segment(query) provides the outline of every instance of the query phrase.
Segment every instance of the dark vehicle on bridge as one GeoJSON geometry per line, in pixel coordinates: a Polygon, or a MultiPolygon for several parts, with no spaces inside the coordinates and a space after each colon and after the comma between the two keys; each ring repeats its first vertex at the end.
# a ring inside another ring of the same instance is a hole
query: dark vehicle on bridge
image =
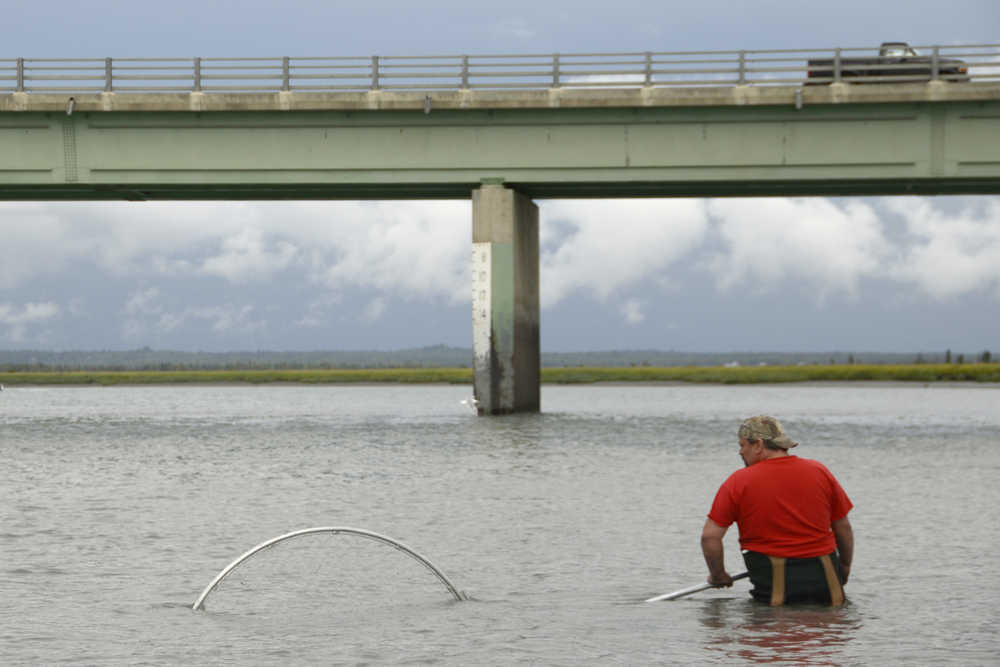
{"type": "Polygon", "coordinates": [[[963,60],[922,55],[905,42],[885,42],[880,47],[878,57],[858,57],[808,60],[808,83],[816,85],[836,82],[838,68],[840,81],[852,83],[890,83],[923,82],[935,79],[933,71],[937,70],[937,78],[944,81],[962,82],[969,81],[967,66],[963,60]]]}

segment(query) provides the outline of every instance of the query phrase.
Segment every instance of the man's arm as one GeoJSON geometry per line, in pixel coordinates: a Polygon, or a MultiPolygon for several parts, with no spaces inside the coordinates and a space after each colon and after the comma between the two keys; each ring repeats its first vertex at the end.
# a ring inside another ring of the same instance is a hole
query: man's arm
{"type": "Polygon", "coordinates": [[[701,538],[701,545],[704,557],[709,570],[708,583],[715,587],[732,587],[733,581],[730,575],[726,572],[724,564],[724,549],[722,539],[729,528],[720,526],[710,519],[706,519],[701,538]]]}
{"type": "Polygon", "coordinates": [[[854,543],[853,529],[847,516],[832,522],[831,527],[834,534],[838,552],[839,552],[839,562],[840,576],[842,584],[846,584],[848,580],[853,559],[854,543]]]}

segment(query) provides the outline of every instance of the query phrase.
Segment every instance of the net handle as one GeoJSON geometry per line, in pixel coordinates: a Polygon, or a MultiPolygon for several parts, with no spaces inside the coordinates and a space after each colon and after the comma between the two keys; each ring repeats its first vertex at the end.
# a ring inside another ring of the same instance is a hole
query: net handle
{"type": "Polygon", "coordinates": [[[307,535],[325,533],[354,535],[386,544],[410,556],[425,566],[444,584],[456,601],[468,600],[467,596],[456,588],[439,569],[426,558],[408,546],[399,541],[384,535],[367,530],[348,527],[329,526],[302,529],[284,534],[261,543],[244,553],[224,568],[202,592],[191,608],[195,611],[203,609],[204,602],[210,593],[234,570],[245,561],[261,551],[284,541],[307,535]]]}

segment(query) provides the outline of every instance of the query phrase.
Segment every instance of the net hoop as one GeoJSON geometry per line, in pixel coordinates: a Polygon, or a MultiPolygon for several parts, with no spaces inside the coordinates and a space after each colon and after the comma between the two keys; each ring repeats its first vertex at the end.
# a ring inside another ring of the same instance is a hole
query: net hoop
{"type": "Polygon", "coordinates": [[[456,601],[463,601],[468,599],[464,592],[458,590],[439,569],[426,558],[402,542],[381,534],[358,528],[336,527],[317,527],[298,530],[284,534],[261,543],[244,553],[224,568],[202,592],[191,608],[195,611],[203,609],[205,600],[218,585],[232,572],[245,561],[261,551],[284,541],[312,534],[344,534],[358,536],[388,545],[417,560],[435,575],[448,590],[456,601]]]}

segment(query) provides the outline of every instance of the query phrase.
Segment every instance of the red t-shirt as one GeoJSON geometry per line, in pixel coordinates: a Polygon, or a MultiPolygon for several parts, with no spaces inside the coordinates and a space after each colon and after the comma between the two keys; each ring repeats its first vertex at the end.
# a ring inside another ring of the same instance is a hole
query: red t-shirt
{"type": "Polygon", "coordinates": [[[836,544],[830,523],[846,516],[853,505],[841,486],[825,466],[816,461],[790,455],[764,460],[734,472],[718,490],[708,517],[719,526],[727,527],[736,522],[739,528],[739,540],[742,549],[780,557],[803,558],[818,556],[834,551],[836,544]]]}

